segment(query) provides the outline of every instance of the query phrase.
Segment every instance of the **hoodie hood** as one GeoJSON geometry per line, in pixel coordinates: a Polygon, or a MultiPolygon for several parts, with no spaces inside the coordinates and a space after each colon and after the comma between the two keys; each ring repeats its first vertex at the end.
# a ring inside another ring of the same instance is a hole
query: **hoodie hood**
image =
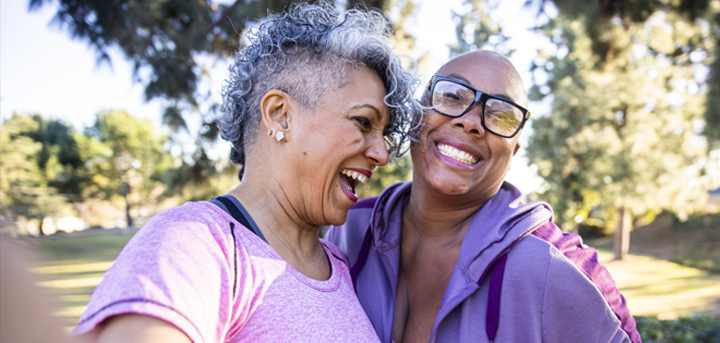
{"type": "Polygon", "coordinates": [[[396,183],[387,188],[383,192],[378,198],[373,209],[371,221],[371,228],[376,249],[384,252],[400,244],[400,231],[388,230],[390,222],[402,221],[402,209],[409,199],[412,182],[404,182],[402,183],[396,183]]]}
{"type": "MultiPolygon", "coordinates": [[[[517,188],[508,182],[504,182],[498,192],[476,213],[464,238],[459,257],[458,265],[462,268],[464,274],[477,282],[487,267],[500,255],[511,248],[518,240],[530,234],[541,225],[553,219],[553,209],[545,202],[534,202],[523,204],[521,200],[522,194],[517,188]]],[[[412,182],[394,184],[387,188],[378,198],[375,204],[371,221],[375,246],[382,251],[398,246],[400,238],[400,232],[388,229],[390,222],[401,221],[402,208],[409,199],[412,186],[412,182]]]]}

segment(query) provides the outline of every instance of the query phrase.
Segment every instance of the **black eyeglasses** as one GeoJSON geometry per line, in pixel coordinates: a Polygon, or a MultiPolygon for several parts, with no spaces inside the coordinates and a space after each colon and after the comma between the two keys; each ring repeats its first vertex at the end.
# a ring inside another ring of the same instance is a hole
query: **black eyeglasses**
{"type": "Polygon", "coordinates": [[[498,136],[506,138],[512,138],[518,133],[530,116],[530,112],[521,106],[506,99],[481,92],[466,84],[457,80],[440,76],[433,76],[428,86],[430,94],[430,106],[437,112],[453,118],[461,117],[476,103],[482,104],[481,124],[486,130],[498,136]]]}

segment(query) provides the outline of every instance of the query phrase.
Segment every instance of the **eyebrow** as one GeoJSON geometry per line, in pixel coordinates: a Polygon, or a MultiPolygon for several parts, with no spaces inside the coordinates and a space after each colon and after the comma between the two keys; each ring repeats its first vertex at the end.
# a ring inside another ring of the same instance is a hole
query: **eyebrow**
{"type": "Polygon", "coordinates": [[[368,104],[365,104],[361,105],[357,105],[352,107],[352,109],[357,109],[368,108],[374,111],[376,116],[376,121],[378,122],[382,122],[382,116],[379,110],[379,109],[372,105],[368,104]]]}
{"type": "MultiPolygon", "coordinates": [[[[463,82],[467,84],[472,86],[472,84],[468,79],[463,76],[459,74],[453,73],[452,73],[445,77],[450,77],[463,82]]],[[[516,103],[518,102],[507,94],[498,93],[492,94],[494,93],[481,92],[483,93],[494,96],[506,99],[516,103]]]]}

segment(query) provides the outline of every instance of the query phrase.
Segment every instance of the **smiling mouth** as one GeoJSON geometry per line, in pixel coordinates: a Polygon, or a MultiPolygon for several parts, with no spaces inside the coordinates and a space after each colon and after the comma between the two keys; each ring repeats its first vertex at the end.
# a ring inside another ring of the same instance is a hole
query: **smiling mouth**
{"type": "Polygon", "coordinates": [[[468,153],[460,150],[448,145],[441,143],[436,143],[436,147],[439,152],[443,155],[451,158],[463,163],[468,164],[476,164],[481,160],[474,157],[468,153]]]}
{"type": "Polygon", "coordinates": [[[360,183],[365,184],[367,181],[367,176],[363,174],[343,168],[340,173],[347,181],[347,185],[346,183],[347,190],[351,192],[352,194],[356,195],[356,188],[360,183]]]}

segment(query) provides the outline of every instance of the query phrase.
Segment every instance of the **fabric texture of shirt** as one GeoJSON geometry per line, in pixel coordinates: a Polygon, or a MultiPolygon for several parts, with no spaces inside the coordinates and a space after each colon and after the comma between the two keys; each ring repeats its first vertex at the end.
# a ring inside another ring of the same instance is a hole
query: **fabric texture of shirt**
{"type": "MultiPolygon", "coordinates": [[[[569,343],[620,342],[642,342],[625,304],[608,273],[587,251],[591,250],[567,244],[579,245],[579,240],[564,238],[561,232],[557,238],[552,225],[552,209],[544,202],[524,204],[520,201],[521,193],[507,181],[497,193],[475,215],[463,241],[458,260],[450,278],[433,325],[430,342],[487,342],[486,323],[489,283],[488,270],[504,253],[508,253],[501,289],[499,320],[496,342],[565,342],[569,343]],[[603,291],[622,300],[617,314],[605,299],[603,291]],[[581,268],[561,252],[559,248],[571,249],[573,257],[580,259],[581,268]],[[630,317],[627,330],[623,330],[621,316],[630,317]],[[558,240],[552,243],[542,239],[549,237],[558,240]],[[610,280],[591,280],[591,276],[610,280]],[[543,235],[532,235],[539,230],[543,235]]],[[[392,342],[392,336],[399,267],[402,210],[409,198],[412,182],[392,185],[376,199],[362,201],[350,210],[347,223],[340,227],[331,227],[324,238],[334,243],[346,254],[352,267],[357,262],[365,235],[369,227],[372,233],[372,242],[365,264],[357,276],[357,294],[382,342],[392,342]]]]}
{"type": "Polygon", "coordinates": [[[152,316],[169,322],[185,333],[194,342],[377,342],[378,338],[356,298],[345,258],[335,245],[321,240],[331,264],[332,272],[328,280],[320,281],[309,278],[300,273],[279,256],[275,250],[217,206],[209,202],[191,202],[155,215],[127,244],[94,292],[73,334],[77,335],[89,333],[90,338],[96,337],[98,325],[111,316],[130,313],[152,316]]]}

